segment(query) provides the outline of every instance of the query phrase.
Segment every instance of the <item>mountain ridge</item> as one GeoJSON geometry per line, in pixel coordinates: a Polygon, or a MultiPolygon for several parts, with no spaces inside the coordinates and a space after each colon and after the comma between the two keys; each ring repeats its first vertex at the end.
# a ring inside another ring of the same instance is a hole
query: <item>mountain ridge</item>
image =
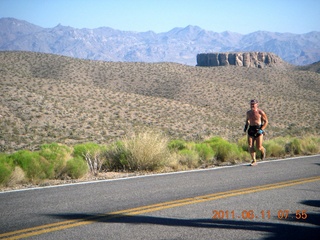
{"type": "Polygon", "coordinates": [[[111,28],[106,26],[93,29],[83,28],[79,29],[59,24],[52,28],[43,28],[23,20],[11,18],[0,18],[0,50],[4,51],[9,50],[16,50],[49,53],[85,59],[108,61],[143,62],[173,62],[190,65],[196,65],[196,57],[198,53],[249,51],[272,52],[291,64],[298,65],[306,65],[319,61],[320,57],[320,32],[315,31],[303,34],[283,33],[260,31],[247,34],[242,34],[226,31],[219,33],[203,29],[197,26],[188,25],[187,27],[176,27],[167,32],[157,33],[151,31],[143,32],[123,31],[111,28]]]}

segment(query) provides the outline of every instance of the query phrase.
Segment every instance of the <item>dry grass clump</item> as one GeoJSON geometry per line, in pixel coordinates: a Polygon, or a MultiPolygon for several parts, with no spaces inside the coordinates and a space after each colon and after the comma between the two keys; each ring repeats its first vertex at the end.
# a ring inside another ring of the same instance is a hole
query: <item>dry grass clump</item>
{"type": "Polygon", "coordinates": [[[11,187],[13,187],[17,185],[18,184],[22,184],[27,182],[26,175],[25,177],[25,172],[23,171],[21,167],[17,166],[16,165],[9,179],[6,183],[6,186],[11,187]]]}
{"type": "MultiPolygon", "coordinates": [[[[123,170],[136,171],[144,170],[149,171],[155,171],[160,169],[164,167],[172,158],[168,146],[169,138],[162,133],[151,129],[146,129],[142,130],[140,129],[130,133],[130,134],[124,137],[121,141],[117,143],[116,154],[114,155],[120,155],[121,159],[114,158],[113,161],[120,161],[120,164],[123,170]]],[[[109,162],[109,166],[115,164],[110,162],[109,162]]]]}

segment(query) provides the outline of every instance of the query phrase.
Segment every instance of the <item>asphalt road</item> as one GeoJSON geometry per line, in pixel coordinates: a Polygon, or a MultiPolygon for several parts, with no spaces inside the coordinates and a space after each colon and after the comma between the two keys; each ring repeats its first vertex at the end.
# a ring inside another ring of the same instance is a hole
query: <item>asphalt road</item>
{"type": "Polygon", "coordinates": [[[0,239],[19,239],[23,238],[38,239],[223,239],[319,239],[320,233],[320,155],[262,162],[255,167],[244,165],[170,174],[163,174],[97,182],[56,187],[51,187],[0,193],[0,239]]]}

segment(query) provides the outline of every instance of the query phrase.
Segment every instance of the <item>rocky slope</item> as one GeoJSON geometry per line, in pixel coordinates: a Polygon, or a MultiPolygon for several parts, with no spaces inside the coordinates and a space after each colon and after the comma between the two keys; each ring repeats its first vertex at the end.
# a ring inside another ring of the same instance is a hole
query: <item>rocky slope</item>
{"type": "Polygon", "coordinates": [[[134,62],[130,63],[83,60],[57,55],[26,52],[0,52],[0,128],[0,151],[12,151],[23,148],[36,149],[40,144],[55,142],[66,144],[85,142],[107,143],[117,140],[136,127],[149,127],[163,131],[171,137],[196,140],[218,135],[232,141],[237,141],[244,137],[243,126],[250,99],[257,98],[260,102],[260,107],[268,114],[270,122],[267,131],[267,138],[287,135],[320,134],[319,114],[320,110],[320,73],[293,68],[277,68],[267,67],[262,69],[231,66],[219,67],[202,67],[190,66],[174,63],[146,63],[134,62]]]}

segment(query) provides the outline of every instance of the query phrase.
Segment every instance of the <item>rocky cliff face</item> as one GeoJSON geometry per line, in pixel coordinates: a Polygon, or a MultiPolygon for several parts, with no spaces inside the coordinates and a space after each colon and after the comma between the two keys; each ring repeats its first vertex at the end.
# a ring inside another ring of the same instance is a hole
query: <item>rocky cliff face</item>
{"type": "Polygon", "coordinates": [[[231,65],[247,67],[255,67],[259,68],[270,67],[279,67],[288,66],[289,64],[285,62],[279,57],[273,53],[263,52],[233,52],[231,53],[202,53],[197,55],[197,66],[227,66],[231,65]]]}

